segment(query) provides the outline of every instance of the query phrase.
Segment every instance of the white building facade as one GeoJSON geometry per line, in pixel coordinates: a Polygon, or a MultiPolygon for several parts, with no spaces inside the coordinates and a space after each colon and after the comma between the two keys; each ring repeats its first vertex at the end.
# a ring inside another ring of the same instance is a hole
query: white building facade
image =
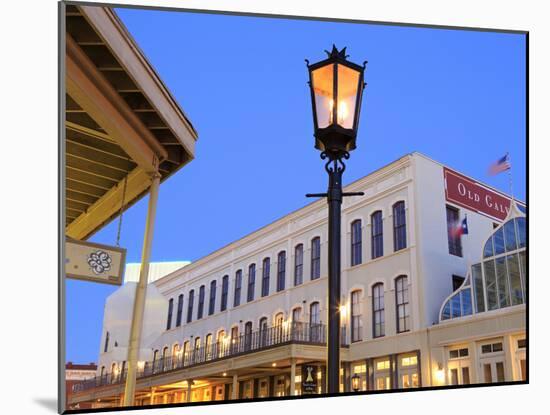
{"type": "MultiPolygon", "coordinates": [[[[497,277],[499,307],[477,308],[475,294],[487,289],[493,296],[491,273],[483,274],[480,291],[473,291],[471,265],[482,262],[484,246],[509,215],[522,216],[525,234],[525,216],[506,196],[476,182],[487,205],[496,209],[494,215],[475,207],[480,198],[472,184],[458,185],[459,202],[453,200],[447,168],[419,153],[411,153],[347,186],[344,191],[365,191],[365,196],[345,199],[342,206],[341,341],[341,391],[393,389],[459,384],[522,381],[526,379],[526,242],[516,243],[517,273],[513,259],[508,266],[507,287],[497,277]],[[461,236],[454,231],[467,215],[468,234],[461,236]],[[471,293],[451,300],[454,292],[469,288],[471,293]],[[508,206],[497,206],[496,200],[508,200],[508,206]],[[460,311],[445,305],[450,300],[460,311]]],[[[305,394],[302,372],[307,366],[315,368],[315,392],[324,393],[324,366],[326,362],[326,344],[328,252],[327,205],[321,199],[270,224],[265,227],[149,284],[135,405],[196,401],[256,398],[305,394]]],[[[119,406],[123,385],[129,321],[119,316],[130,315],[132,286],[123,286],[107,300],[97,380],[82,384],[81,392],[74,395],[73,402],[100,399],[119,406]],[[113,313],[122,304],[129,310],[113,313]],[[112,347],[113,332],[117,338],[117,348],[112,347]]]]}

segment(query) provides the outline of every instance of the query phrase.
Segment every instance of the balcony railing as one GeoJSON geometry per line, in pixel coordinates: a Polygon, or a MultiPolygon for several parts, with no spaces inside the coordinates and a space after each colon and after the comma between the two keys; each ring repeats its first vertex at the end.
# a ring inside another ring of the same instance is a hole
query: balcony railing
{"type": "MultiPolygon", "coordinates": [[[[321,345],[326,344],[326,326],[322,324],[312,324],[296,322],[266,328],[242,334],[236,338],[228,338],[212,344],[205,344],[200,347],[182,351],[173,355],[165,356],[138,366],[137,378],[142,378],[227,358],[249,353],[288,343],[303,343],[321,345]]],[[[93,388],[125,382],[128,369],[121,370],[104,374],[73,385],[73,392],[79,392],[93,388]]],[[[345,345],[345,331],[342,331],[342,345],[345,345]]],[[[190,348],[192,343],[188,343],[190,348]]]]}

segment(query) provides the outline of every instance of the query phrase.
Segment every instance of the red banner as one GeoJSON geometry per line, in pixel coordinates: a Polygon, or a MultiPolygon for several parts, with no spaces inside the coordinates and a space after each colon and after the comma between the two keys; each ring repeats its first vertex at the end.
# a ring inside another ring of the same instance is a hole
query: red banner
{"type": "Polygon", "coordinates": [[[449,169],[444,168],[445,190],[446,200],[468,209],[501,221],[506,218],[510,205],[510,198],[503,194],[494,191],[475,181],[449,169]]]}

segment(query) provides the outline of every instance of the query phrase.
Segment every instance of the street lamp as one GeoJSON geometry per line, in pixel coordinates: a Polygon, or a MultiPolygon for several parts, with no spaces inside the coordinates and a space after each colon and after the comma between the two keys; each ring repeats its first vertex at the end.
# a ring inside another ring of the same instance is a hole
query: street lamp
{"type": "Polygon", "coordinates": [[[352,388],[354,392],[358,392],[360,388],[360,377],[356,372],[352,377],[352,388]]]}
{"type": "Polygon", "coordinates": [[[329,394],[339,392],[340,344],[340,272],[341,250],[340,240],[341,226],[341,205],[343,197],[363,195],[363,192],[342,193],[342,175],[345,169],[344,159],[349,159],[349,152],[355,149],[362,95],[365,84],[363,78],[366,62],[361,65],[348,61],[345,48],[339,51],[334,45],[331,52],[326,51],[328,58],[313,64],[306,60],[309,73],[314,126],[315,148],[321,151],[321,159],[326,160],[325,169],[329,176],[328,193],[307,194],[306,197],[326,197],[329,205],[328,227],[329,231],[329,257],[328,296],[329,300],[327,348],[327,388],[329,394]]]}

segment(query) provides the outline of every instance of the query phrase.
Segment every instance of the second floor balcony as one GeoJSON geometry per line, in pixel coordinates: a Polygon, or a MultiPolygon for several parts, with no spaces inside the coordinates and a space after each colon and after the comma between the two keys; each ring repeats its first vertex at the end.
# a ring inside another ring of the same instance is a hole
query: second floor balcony
{"type": "MultiPolygon", "coordinates": [[[[325,324],[312,324],[296,322],[258,329],[249,333],[244,333],[233,338],[229,337],[211,344],[204,344],[199,347],[191,347],[187,350],[183,349],[175,353],[150,361],[138,363],[137,375],[138,379],[154,376],[234,357],[293,343],[323,346],[326,344],[327,328],[325,324]]],[[[72,392],[76,393],[94,388],[123,383],[126,379],[127,369],[123,367],[122,370],[115,370],[83,381],[74,385],[72,392]]],[[[344,326],[342,327],[341,338],[341,345],[346,347],[344,326]]]]}

